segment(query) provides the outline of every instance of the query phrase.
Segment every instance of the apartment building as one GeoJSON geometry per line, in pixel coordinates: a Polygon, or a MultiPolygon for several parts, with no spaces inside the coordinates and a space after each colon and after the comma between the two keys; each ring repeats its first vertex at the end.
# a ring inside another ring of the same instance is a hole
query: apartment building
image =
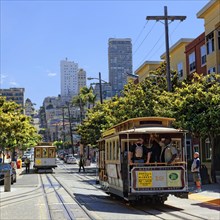
{"type": "Polygon", "coordinates": [[[0,96],[2,96],[6,97],[6,100],[9,101],[13,101],[20,105],[21,105],[22,108],[24,108],[24,95],[25,89],[23,88],[10,88],[8,89],[0,89],[0,96]]]}
{"type": "Polygon", "coordinates": [[[196,38],[190,43],[185,47],[186,61],[186,70],[188,78],[190,79],[195,72],[199,74],[200,74],[206,75],[207,72],[206,67],[206,50],[205,37],[205,33],[203,33],[196,38]]]}
{"type": "Polygon", "coordinates": [[[149,77],[151,71],[155,71],[162,63],[162,61],[145,61],[135,72],[135,73],[138,77],[138,81],[141,82],[147,77],[149,77]]]}
{"type": "Polygon", "coordinates": [[[206,64],[207,72],[208,74],[213,73],[220,73],[220,1],[218,0],[212,0],[201,9],[197,14],[197,18],[204,19],[205,37],[206,46],[207,60],[206,64]]]}
{"type": "MultiPolygon", "coordinates": [[[[195,39],[189,38],[182,38],[176,42],[169,50],[170,58],[170,69],[174,71],[177,71],[179,81],[185,79],[187,75],[187,71],[186,67],[187,67],[186,63],[185,48],[188,44],[194,40],[195,39]]],[[[167,59],[166,58],[166,53],[163,53],[160,58],[163,60],[167,59]]]]}
{"type": "Polygon", "coordinates": [[[61,84],[61,96],[64,100],[65,97],[67,100],[70,99],[78,94],[78,64],[73,61],[68,61],[67,57],[66,60],[61,60],[60,65],[61,84]]]}

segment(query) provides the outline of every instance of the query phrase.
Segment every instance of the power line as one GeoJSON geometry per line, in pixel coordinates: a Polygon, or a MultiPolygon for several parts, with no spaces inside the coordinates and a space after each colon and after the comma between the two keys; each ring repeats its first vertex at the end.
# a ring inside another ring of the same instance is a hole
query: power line
{"type": "Polygon", "coordinates": [[[148,53],[142,60],[139,65],[142,63],[143,63],[143,62],[149,55],[158,43],[161,39],[164,34],[164,31],[159,37],[157,41],[148,53]]]}
{"type": "MultiPolygon", "coordinates": [[[[152,56],[153,57],[158,51],[158,49],[159,51],[164,44],[164,40],[161,45],[159,47],[148,59],[150,60],[152,56]]],[[[180,24],[180,22],[178,23],[177,24],[173,30],[172,31],[170,35],[170,38],[172,35],[176,30],[180,24]]],[[[169,39],[171,40],[171,38],[169,39]]]]}
{"type": "Polygon", "coordinates": [[[135,49],[134,56],[135,54],[141,46],[146,39],[153,29],[156,23],[156,21],[153,26],[152,26],[150,30],[140,44],[136,50],[135,49]]]}
{"type": "Polygon", "coordinates": [[[136,43],[140,37],[144,30],[146,26],[149,21],[147,21],[142,29],[138,35],[135,41],[134,42],[133,46],[135,46],[136,43]]]}

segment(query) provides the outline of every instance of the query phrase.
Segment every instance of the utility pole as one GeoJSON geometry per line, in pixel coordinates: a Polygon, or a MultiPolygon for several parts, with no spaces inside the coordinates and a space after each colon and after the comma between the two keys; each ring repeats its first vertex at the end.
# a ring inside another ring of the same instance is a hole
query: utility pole
{"type": "Polygon", "coordinates": [[[99,80],[100,94],[100,103],[102,104],[103,103],[102,92],[102,85],[101,72],[99,72],[99,80]]]}
{"type": "Polygon", "coordinates": [[[71,140],[72,150],[73,156],[75,152],[74,151],[74,145],[73,140],[72,127],[71,118],[70,111],[70,107],[69,103],[67,104],[68,112],[69,123],[70,131],[70,136],[71,140]]]}
{"type": "Polygon", "coordinates": [[[169,47],[169,35],[168,24],[168,20],[172,21],[177,20],[178,20],[182,21],[186,19],[186,16],[168,16],[167,10],[167,6],[164,6],[164,16],[148,16],[147,15],[146,20],[154,20],[158,21],[160,20],[164,20],[165,28],[165,33],[166,51],[166,63],[167,61],[166,68],[167,78],[168,90],[169,92],[172,91],[172,86],[170,76],[170,64],[169,47]]]}
{"type": "Polygon", "coordinates": [[[64,119],[65,121],[64,116],[64,107],[62,107],[62,118],[63,132],[63,143],[64,143],[66,138],[65,137],[65,123],[64,119]]]}

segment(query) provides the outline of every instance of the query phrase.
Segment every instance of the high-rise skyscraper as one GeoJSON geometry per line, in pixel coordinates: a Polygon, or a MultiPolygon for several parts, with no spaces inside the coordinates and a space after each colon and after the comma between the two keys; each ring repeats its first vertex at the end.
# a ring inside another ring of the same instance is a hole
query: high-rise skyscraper
{"type": "Polygon", "coordinates": [[[66,60],[62,60],[60,63],[61,82],[61,97],[65,99],[70,99],[78,94],[78,64],[73,62],[74,61],[68,61],[66,57],[66,60]]]}
{"type": "Polygon", "coordinates": [[[112,94],[113,96],[117,94],[120,95],[120,93],[123,89],[125,84],[127,84],[127,79],[128,74],[133,74],[132,55],[132,46],[131,39],[129,38],[110,38],[108,44],[108,55],[109,75],[109,82],[112,87],[112,94]]]}

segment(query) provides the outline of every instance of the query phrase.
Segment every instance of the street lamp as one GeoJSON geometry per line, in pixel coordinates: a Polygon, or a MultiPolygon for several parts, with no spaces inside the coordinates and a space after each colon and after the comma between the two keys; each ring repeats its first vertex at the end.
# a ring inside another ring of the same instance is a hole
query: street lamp
{"type": "Polygon", "coordinates": [[[103,103],[102,90],[102,86],[101,82],[107,83],[107,82],[101,79],[101,74],[99,71],[99,78],[95,78],[89,77],[86,79],[91,80],[95,79],[99,80],[99,84],[100,94],[100,99],[101,105],[103,103]]]}

